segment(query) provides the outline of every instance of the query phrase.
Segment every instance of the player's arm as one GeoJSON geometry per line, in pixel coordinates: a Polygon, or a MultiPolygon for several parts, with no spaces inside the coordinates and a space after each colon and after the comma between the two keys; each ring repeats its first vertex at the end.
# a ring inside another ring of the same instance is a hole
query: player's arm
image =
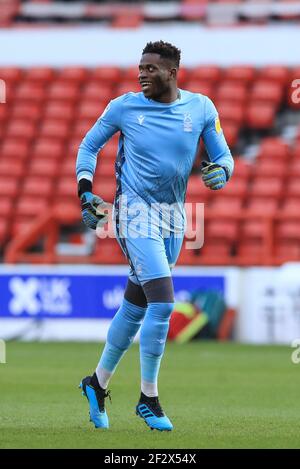
{"type": "Polygon", "coordinates": [[[205,125],[202,133],[202,137],[205,145],[209,160],[202,163],[202,168],[201,172],[202,178],[206,186],[213,190],[217,190],[223,188],[232,175],[234,167],[234,162],[229,148],[225,139],[224,134],[221,128],[219,117],[215,106],[209,98],[205,98],[206,100],[205,125]]]}
{"type": "Polygon", "coordinates": [[[106,109],[91,129],[86,134],[79,147],[76,164],[76,173],[78,185],[78,194],[81,201],[82,215],[84,223],[90,228],[95,229],[99,226],[99,222],[103,225],[107,220],[107,210],[108,204],[103,201],[100,197],[93,194],[92,185],[97,162],[97,156],[99,151],[112,136],[114,134],[121,129],[122,103],[122,96],[110,102],[106,109]]]}

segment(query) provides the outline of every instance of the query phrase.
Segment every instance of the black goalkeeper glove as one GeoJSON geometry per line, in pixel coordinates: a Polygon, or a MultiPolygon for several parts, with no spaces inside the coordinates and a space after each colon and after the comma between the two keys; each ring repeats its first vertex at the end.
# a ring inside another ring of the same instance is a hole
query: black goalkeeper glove
{"type": "Polygon", "coordinates": [[[202,161],[201,177],[204,182],[205,186],[213,190],[217,190],[222,189],[225,185],[229,178],[228,171],[223,167],[216,163],[212,163],[207,161],[202,161]]]}
{"type": "Polygon", "coordinates": [[[91,192],[85,192],[80,196],[82,215],[83,221],[87,227],[95,230],[100,227],[104,226],[108,220],[108,208],[110,205],[103,201],[103,199],[95,195],[91,192]]]}

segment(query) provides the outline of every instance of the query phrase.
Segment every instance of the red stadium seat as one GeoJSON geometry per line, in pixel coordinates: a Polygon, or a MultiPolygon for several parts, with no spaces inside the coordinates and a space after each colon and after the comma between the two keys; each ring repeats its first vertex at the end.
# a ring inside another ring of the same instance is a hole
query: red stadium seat
{"type": "MultiPolygon", "coordinates": [[[[9,229],[9,221],[5,218],[1,218],[0,216],[0,246],[4,246],[3,245],[6,241],[8,237],[9,229]]],[[[1,208],[1,204],[0,206],[1,208]]]]}
{"type": "Polygon", "coordinates": [[[250,101],[260,101],[266,103],[274,104],[275,106],[279,105],[283,97],[283,89],[282,85],[275,82],[271,80],[257,80],[254,84],[250,94],[250,101]]]}
{"type": "Polygon", "coordinates": [[[200,264],[199,250],[196,251],[192,249],[186,249],[185,244],[185,240],[184,240],[181,251],[179,257],[177,261],[177,265],[196,265],[200,264]]]}
{"type": "Polygon", "coordinates": [[[15,92],[15,99],[19,102],[24,101],[39,102],[43,102],[46,98],[46,89],[44,85],[39,83],[26,82],[22,82],[17,88],[15,92]]]}
{"type": "Polygon", "coordinates": [[[278,208],[278,200],[275,198],[266,199],[265,197],[259,197],[253,196],[255,197],[250,198],[247,205],[246,209],[245,209],[247,213],[249,213],[259,215],[266,215],[275,214],[278,208]]]}
{"type": "Polygon", "coordinates": [[[265,66],[260,69],[259,74],[259,79],[267,80],[271,80],[280,84],[285,86],[287,84],[289,77],[289,71],[287,67],[281,66],[265,66]]]}
{"type": "Polygon", "coordinates": [[[22,159],[13,159],[3,158],[5,159],[0,159],[0,175],[2,176],[6,176],[8,177],[12,175],[17,178],[20,178],[24,173],[24,163],[22,159]]]}
{"type": "Polygon", "coordinates": [[[290,180],[285,188],[285,192],[288,197],[300,197],[300,188],[299,179],[297,177],[290,179],[290,180]]]}
{"type": "Polygon", "coordinates": [[[283,187],[283,180],[276,178],[267,178],[258,176],[254,179],[250,188],[250,195],[258,197],[267,197],[278,198],[282,195],[283,187]]]}
{"type": "Polygon", "coordinates": [[[68,101],[72,102],[77,101],[80,93],[79,90],[77,83],[69,83],[61,81],[56,81],[58,82],[53,82],[50,86],[48,90],[48,95],[49,99],[55,100],[68,101]]]}
{"type": "Polygon", "coordinates": [[[23,72],[20,68],[16,67],[0,67],[0,79],[4,80],[6,84],[15,84],[19,82],[23,76],[23,72]]]}
{"type": "Polygon", "coordinates": [[[105,101],[107,105],[108,103],[112,97],[112,91],[113,87],[110,85],[111,84],[92,81],[93,82],[87,82],[83,89],[82,88],[81,95],[82,99],[88,99],[101,102],[105,101]]]}
{"type": "Polygon", "coordinates": [[[230,121],[223,120],[221,123],[221,126],[225,136],[227,142],[229,146],[230,147],[234,147],[237,143],[238,139],[239,127],[237,124],[230,121]]]}
{"type": "Polygon", "coordinates": [[[246,263],[252,265],[259,265],[263,263],[264,246],[262,241],[261,236],[257,239],[245,239],[243,234],[243,238],[237,245],[237,253],[239,258],[246,259],[246,263]]]}
{"type": "Polygon", "coordinates": [[[191,80],[185,83],[185,89],[188,89],[186,90],[196,93],[200,93],[213,99],[213,88],[212,84],[208,81],[200,80],[191,80]]]}
{"type": "Polygon", "coordinates": [[[262,239],[264,235],[265,227],[265,222],[259,219],[255,220],[247,220],[241,224],[241,240],[258,239],[262,239]]]}
{"type": "Polygon", "coordinates": [[[47,119],[55,119],[61,121],[61,120],[70,121],[74,119],[75,115],[74,103],[59,101],[54,101],[50,100],[46,105],[45,107],[44,114],[44,118],[47,119]]]}
{"type": "Polygon", "coordinates": [[[132,28],[136,28],[140,27],[143,20],[143,16],[141,14],[130,11],[132,10],[124,11],[123,12],[123,8],[121,12],[116,14],[113,18],[110,26],[113,28],[127,28],[125,29],[132,28]]]}
{"type": "Polygon", "coordinates": [[[116,87],[115,92],[115,96],[119,96],[128,92],[135,92],[133,93],[139,92],[141,91],[141,87],[139,83],[136,81],[123,81],[116,87]]]}
{"type": "Polygon", "coordinates": [[[11,197],[5,197],[1,196],[0,201],[0,219],[3,219],[4,217],[8,219],[9,218],[13,215],[13,206],[14,202],[11,197]]]}
{"type": "Polygon", "coordinates": [[[115,178],[115,165],[113,161],[108,161],[101,157],[102,158],[99,158],[96,170],[96,174],[99,174],[99,177],[108,178],[115,178]]]}
{"type": "Polygon", "coordinates": [[[101,197],[106,201],[112,203],[114,199],[115,195],[116,188],[116,184],[115,180],[112,179],[108,180],[103,180],[103,179],[100,174],[100,176],[98,179],[97,175],[94,180],[93,186],[93,190],[94,190],[96,194],[101,194],[101,197]]]}
{"type": "Polygon", "coordinates": [[[65,67],[60,69],[57,75],[57,79],[62,82],[63,81],[65,81],[71,83],[75,83],[79,84],[89,79],[89,70],[85,68],[79,67],[65,67]]]}
{"type": "Polygon", "coordinates": [[[189,203],[202,203],[206,201],[210,197],[211,193],[210,189],[207,188],[204,184],[200,176],[201,175],[191,175],[188,181],[187,191],[186,196],[186,202],[189,203]]]}
{"type": "MultiPolygon", "coordinates": [[[[58,163],[57,159],[47,158],[42,158],[42,159],[38,157],[39,158],[35,158],[31,159],[29,168],[28,169],[28,173],[32,176],[47,176],[50,178],[55,176],[58,172],[58,163]]],[[[59,166],[59,171],[60,173],[61,169],[59,166]]],[[[74,175],[74,170],[73,173],[74,175]]]]}
{"type": "Polygon", "coordinates": [[[47,209],[50,209],[50,206],[45,198],[39,197],[28,196],[20,197],[16,206],[16,212],[18,217],[22,218],[31,217],[35,217],[39,216],[47,211],[47,209]]]}
{"type": "Polygon", "coordinates": [[[197,66],[190,70],[189,79],[190,80],[204,80],[213,83],[217,81],[221,78],[221,70],[218,66],[208,65],[204,65],[200,66],[197,66]]]}
{"type": "Polygon", "coordinates": [[[48,119],[43,121],[39,130],[39,136],[42,138],[47,138],[51,139],[52,138],[56,140],[65,140],[69,137],[70,133],[70,127],[69,122],[65,121],[60,121],[60,122],[56,119],[48,119]]]}
{"type": "Polygon", "coordinates": [[[262,159],[257,161],[253,168],[254,176],[261,177],[275,177],[282,178],[286,175],[287,171],[287,166],[283,160],[277,160],[275,155],[272,156],[268,159],[262,159]]]}
{"type": "Polygon", "coordinates": [[[89,100],[87,101],[82,101],[79,106],[77,110],[77,117],[80,119],[91,119],[95,121],[100,117],[107,105],[107,102],[102,102],[93,100],[89,100]]]}
{"type": "Polygon", "coordinates": [[[100,83],[106,83],[110,86],[113,86],[121,82],[123,77],[122,76],[123,71],[118,67],[110,66],[103,66],[101,67],[97,67],[92,70],[91,75],[91,79],[100,83]]]}
{"type": "Polygon", "coordinates": [[[226,185],[222,190],[222,196],[235,197],[239,197],[243,199],[245,198],[247,192],[248,186],[248,182],[244,179],[236,179],[233,175],[233,177],[226,185]]]}
{"type": "Polygon", "coordinates": [[[238,235],[238,231],[239,225],[236,220],[213,220],[205,222],[206,233],[205,234],[205,238],[210,241],[218,239],[231,242],[237,239],[238,235]]]}
{"type": "Polygon", "coordinates": [[[67,198],[73,198],[77,197],[77,185],[75,176],[73,177],[67,178],[65,177],[60,179],[57,184],[56,189],[56,196],[59,200],[60,197],[67,198]]]}
{"type": "Polygon", "coordinates": [[[235,103],[228,101],[220,101],[218,100],[216,104],[217,108],[221,121],[222,124],[225,119],[227,122],[231,122],[240,126],[243,124],[244,116],[244,105],[240,103],[235,103]]]}
{"type": "Polygon", "coordinates": [[[281,208],[281,212],[286,216],[297,216],[299,215],[300,197],[300,192],[299,194],[299,198],[292,196],[285,199],[281,208]]]}
{"type": "Polygon", "coordinates": [[[240,84],[245,84],[245,85],[250,83],[255,79],[256,73],[255,67],[251,66],[232,66],[226,68],[224,73],[225,75],[225,79],[228,80],[233,80],[239,83],[240,84]]]}
{"type": "Polygon", "coordinates": [[[263,140],[260,146],[259,151],[257,157],[259,159],[264,159],[268,160],[273,163],[275,160],[281,163],[283,163],[288,159],[290,155],[290,151],[289,146],[286,141],[278,137],[268,137],[263,140]]]}
{"type": "Polygon", "coordinates": [[[54,78],[55,76],[55,72],[52,68],[46,67],[32,67],[25,71],[25,77],[26,81],[36,82],[43,83],[47,83],[51,82],[54,78]]]}
{"type": "Polygon", "coordinates": [[[95,123],[95,119],[86,119],[84,120],[78,120],[75,124],[72,130],[72,138],[79,139],[80,139],[80,141],[84,138],[86,134],[91,128],[95,123]]]}
{"type": "Polygon", "coordinates": [[[24,119],[15,119],[17,120],[10,121],[6,129],[6,137],[8,138],[12,138],[17,140],[30,141],[35,137],[36,132],[36,128],[35,123],[24,119]]]}
{"type": "Polygon", "coordinates": [[[7,197],[16,198],[19,192],[19,183],[18,178],[14,177],[14,175],[9,176],[11,177],[6,177],[0,176],[0,196],[7,197]]]}
{"type": "Polygon", "coordinates": [[[216,98],[218,101],[223,100],[227,100],[227,101],[243,103],[246,101],[248,93],[246,86],[243,84],[238,83],[233,81],[223,81],[218,87],[217,89],[216,98]]]}
{"type": "Polygon", "coordinates": [[[34,222],[34,217],[40,215],[38,214],[40,213],[35,211],[35,207],[32,208],[34,208],[34,212],[33,214],[31,209],[28,211],[32,213],[29,215],[26,215],[26,219],[22,214],[22,219],[18,219],[12,223],[11,233],[12,237],[14,237],[18,235],[23,234],[31,228],[34,222]]]}
{"type": "Polygon", "coordinates": [[[222,196],[222,194],[213,195],[208,206],[208,210],[212,213],[216,213],[216,216],[230,214],[234,213],[238,213],[242,209],[243,201],[240,197],[232,197],[222,196]]]}
{"type": "Polygon", "coordinates": [[[300,240],[300,222],[299,220],[291,221],[285,220],[279,222],[277,227],[276,234],[276,238],[282,240],[294,240],[299,242],[300,240]]]}
{"type": "Polygon", "coordinates": [[[21,141],[17,140],[17,141],[13,138],[8,138],[4,140],[4,141],[1,148],[1,156],[2,158],[11,159],[22,159],[22,160],[26,159],[29,153],[29,142],[25,141],[21,141]]]}
{"type": "Polygon", "coordinates": [[[182,66],[180,66],[180,68],[178,72],[177,78],[178,84],[180,88],[184,87],[185,89],[185,84],[187,80],[189,73],[188,69],[186,67],[182,66]]]}
{"type": "Polygon", "coordinates": [[[299,261],[300,259],[300,244],[298,240],[278,240],[280,241],[275,244],[275,255],[279,262],[283,263],[293,261],[299,261]]]}
{"type": "Polygon", "coordinates": [[[41,158],[54,158],[52,159],[58,158],[62,158],[64,155],[64,144],[60,141],[56,141],[52,139],[44,138],[40,138],[35,141],[32,151],[32,157],[41,158]]]}
{"type": "Polygon", "coordinates": [[[11,114],[11,119],[20,120],[20,119],[29,120],[35,122],[40,119],[41,115],[41,107],[39,103],[37,102],[20,102],[20,103],[16,101],[12,109],[11,114]]]}
{"type": "Polygon", "coordinates": [[[290,71],[289,81],[291,82],[292,81],[295,79],[299,79],[300,77],[300,66],[295,66],[297,67],[293,67],[290,71]]]}
{"type": "Polygon", "coordinates": [[[76,165],[76,155],[75,155],[71,158],[69,157],[63,161],[59,167],[59,175],[66,177],[75,177],[76,165]]]}
{"type": "Polygon", "coordinates": [[[98,241],[96,243],[94,255],[94,261],[98,264],[127,264],[127,261],[119,245],[115,239],[106,238],[108,239],[101,239],[98,241]]]}
{"type": "Polygon", "coordinates": [[[266,103],[259,101],[249,103],[246,109],[246,125],[251,129],[264,130],[268,129],[272,127],[274,122],[276,109],[274,104],[266,103]]]}
{"type": "MultiPolygon", "coordinates": [[[[200,266],[204,259],[209,259],[211,263],[219,265],[223,265],[229,263],[232,249],[232,242],[225,239],[218,239],[214,240],[206,239],[205,238],[203,246],[200,251],[200,257],[198,262],[200,266]]],[[[196,260],[198,258],[195,256],[196,260]]]]}
{"type": "Polygon", "coordinates": [[[6,122],[9,114],[7,106],[0,105],[0,120],[1,126],[4,126],[5,122],[6,122]]]}
{"type": "Polygon", "coordinates": [[[53,184],[51,179],[47,177],[33,176],[28,176],[25,180],[23,184],[21,198],[25,196],[40,196],[46,199],[50,197],[52,193],[53,184]]]}
{"type": "Polygon", "coordinates": [[[138,82],[138,78],[139,72],[138,66],[132,66],[123,69],[122,77],[122,81],[127,82],[125,81],[132,82],[138,82]]]}
{"type": "Polygon", "coordinates": [[[68,158],[72,158],[75,159],[77,155],[79,147],[82,141],[82,137],[80,136],[81,137],[73,138],[70,140],[69,140],[66,151],[66,156],[67,154],[68,158]]]}
{"type": "Polygon", "coordinates": [[[289,166],[288,165],[289,174],[291,175],[300,177],[300,159],[298,160],[292,160],[289,166]]]}
{"type": "Polygon", "coordinates": [[[234,160],[234,178],[243,178],[247,180],[250,176],[252,172],[253,165],[247,161],[244,157],[235,157],[234,160]]]}

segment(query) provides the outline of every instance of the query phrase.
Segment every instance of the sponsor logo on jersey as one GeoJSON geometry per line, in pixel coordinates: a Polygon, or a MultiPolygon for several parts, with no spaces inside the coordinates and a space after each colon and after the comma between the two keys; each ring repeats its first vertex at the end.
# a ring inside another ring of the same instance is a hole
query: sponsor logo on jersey
{"type": "Polygon", "coordinates": [[[141,114],[141,115],[138,116],[138,121],[140,125],[143,125],[143,121],[144,123],[145,116],[141,114]]]}
{"type": "Polygon", "coordinates": [[[217,133],[220,133],[222,129],[221,128],[220,120],[218,116],[215,120],[215,128],[217,133]]]}

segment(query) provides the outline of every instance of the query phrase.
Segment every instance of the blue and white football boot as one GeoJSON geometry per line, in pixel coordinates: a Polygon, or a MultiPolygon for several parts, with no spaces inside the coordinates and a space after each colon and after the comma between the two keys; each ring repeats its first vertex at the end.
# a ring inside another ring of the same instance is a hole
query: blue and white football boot
{"type": "Polygon", "coordinates": [[[158,397],[149,397],[141,393],[140,399],[136,407],[136,415],[140,416],[150,428],[151,430],[156,429],[160,431],[171,431],[173,428],[173,426],[169,419],[162,410],[158,397]]]}
{"type": "Polygon", "coordinates": [[[90,419],[94,424],[96,428],[109,428],[109,423],[107,414],[105,408],[105,398],[109,397],[111,402],[110,391],[103,390],[100,386],[95,372],[94,375],[83,378],[79,386],[82,390],[82,395],[86,397],[89,403],[89,409],[90,419]]]}

